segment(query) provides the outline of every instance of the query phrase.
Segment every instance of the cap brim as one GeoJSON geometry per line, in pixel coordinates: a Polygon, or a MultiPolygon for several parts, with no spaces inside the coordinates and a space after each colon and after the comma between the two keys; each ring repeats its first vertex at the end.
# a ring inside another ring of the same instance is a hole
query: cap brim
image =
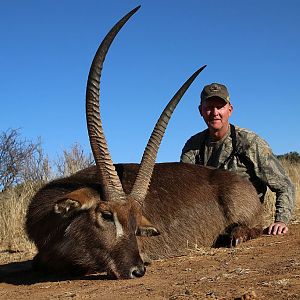
{"type": "Polygon", "coordinates": [[[219,95],[208,95],[210,96],[203,98],[205,99],[201,99],[201,102],[208,100],[212,98],[219,98],[223,100],[227,103],[229,104],[230,102],[230,100],[226,98],[219,95]]]}

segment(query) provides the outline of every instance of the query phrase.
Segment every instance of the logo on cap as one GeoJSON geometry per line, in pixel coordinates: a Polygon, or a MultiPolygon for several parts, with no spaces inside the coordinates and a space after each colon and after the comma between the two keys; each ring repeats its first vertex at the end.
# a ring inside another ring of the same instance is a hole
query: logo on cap
{"type": "Polygon", "coordinates": [[[221,89],[218,85],[214,84],[212,84],[209,88],[210,92],[217,92],[221,90],[221,89]]]}

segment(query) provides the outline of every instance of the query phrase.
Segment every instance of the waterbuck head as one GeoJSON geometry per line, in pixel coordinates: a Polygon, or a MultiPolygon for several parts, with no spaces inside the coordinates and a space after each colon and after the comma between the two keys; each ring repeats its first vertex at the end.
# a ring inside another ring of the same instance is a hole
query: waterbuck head
{"type": "MultiPolygon", "coordinates": [[[[103,64],[110,45],[121,28],[139,8],[138,6],[122,18],[108,33],[100,45],[93,60],[88,77],[86,95],[86,106],[87,126],[91,147],[96,164],[98,182],[100,183],[101,191],[88,188],[82,188],[65,195],[56,202],[55,208],[56,214],[61,214],[68,217],[75,211],[83,215],[76,220],[84,219],[85,224],[90,219],[88,226],[83,226],[90,241],[85,242],[90,246],[96,248],[100,251],[95,251],[95,258],[106,270],[117,278],[131,278],[143,276],[145,272],[145,268],[139,252],[137,236],[154,236],[159,234],[159,229],[142,215],[143,204],[150,182],[159,146],[172,113],[185,92],[205,66],[196,71],[181,87],[167,105],[156,124],[145,149],[137,175],[131,193],[125,194],[121,182],[111,158],[103,130],[100,114],[100,80],[103,64]]],[[[70,235],[72,230],[70,225],[65,232],[70,235]]]]}

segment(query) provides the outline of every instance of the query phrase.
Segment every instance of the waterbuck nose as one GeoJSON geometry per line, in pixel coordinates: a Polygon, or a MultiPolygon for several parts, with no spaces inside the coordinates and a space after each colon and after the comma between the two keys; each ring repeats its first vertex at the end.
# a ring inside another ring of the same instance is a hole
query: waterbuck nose
{"type": "Polygon", "coordinates": [[[134,267],[133,267],[131,271],[131,278],[141,277],[144,276],[145,272],[146,272],[146,268],[142,265],[134,267]]]}

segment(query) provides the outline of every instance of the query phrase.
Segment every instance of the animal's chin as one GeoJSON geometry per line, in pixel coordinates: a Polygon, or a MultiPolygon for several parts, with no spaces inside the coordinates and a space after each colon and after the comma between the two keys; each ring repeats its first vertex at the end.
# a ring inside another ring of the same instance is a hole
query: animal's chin
{"type": "Polygon", "coordinates": [[[121,279],[116,275],[118,274],[116,274],[112,271],[111,270],[107,270],[107,275],[108,279],[114,280],[121,279]]]}
{"type": "Polygon", "coordinates": [[[120,274],[116,272],[111,270],[107,270],[107,275],[108,279],[113,280],[129,279],[131,279],[131,277],[129,276],[125,276],[120,274]]]}
{"type": "Polygon", "coordinates": [[[142,276],[134,276],[134,274],[129,275],[131,274],[126,275],[122,274],[121,276],[121,274],[117,274],[117,273],[111,270],[107,270],[107,278],[111,280],[117,280],[134,279],[142,276]]]}

